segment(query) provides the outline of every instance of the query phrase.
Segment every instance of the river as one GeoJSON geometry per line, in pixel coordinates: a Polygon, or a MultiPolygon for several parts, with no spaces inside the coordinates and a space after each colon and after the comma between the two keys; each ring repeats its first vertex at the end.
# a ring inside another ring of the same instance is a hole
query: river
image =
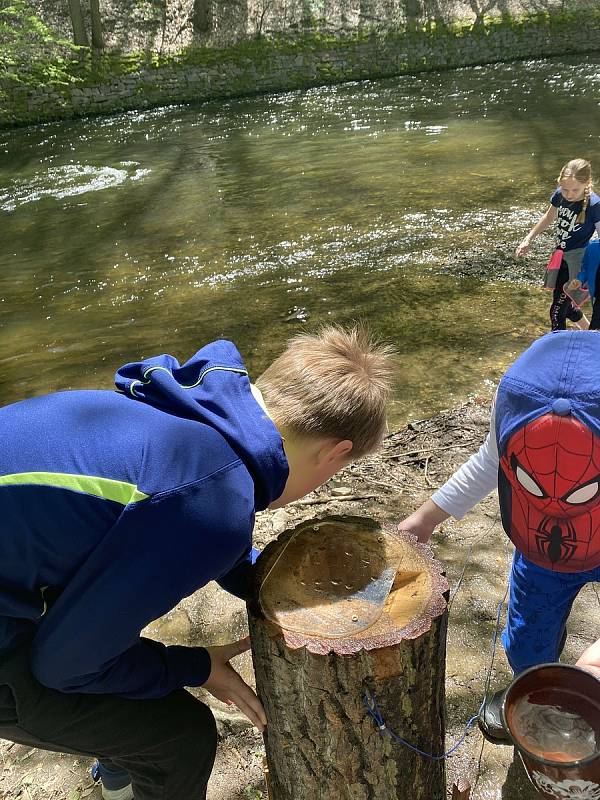
{"type": "Polygon", "coordinates": [[[394,427],[449,406],[495,381],[509,362],[546,328],[548,297],[538,285],[552,243],[549,237],[520,265],[512,260],[512,250],[546,207],[561,165],[574,156],[597,160],[600,131],[600,56],[502,64],[334,86],[192,106],[179,106],[0,131],[0,402],[68,388],[111,387],[114,370],[124,362],[169,351],[183,361],[205,342],[220,337],[234,339],[255,377],[282,348],[289,335],[329,322],[367,321],[377,335],[395,344],[402,356],[390,416],[394,427]]]}

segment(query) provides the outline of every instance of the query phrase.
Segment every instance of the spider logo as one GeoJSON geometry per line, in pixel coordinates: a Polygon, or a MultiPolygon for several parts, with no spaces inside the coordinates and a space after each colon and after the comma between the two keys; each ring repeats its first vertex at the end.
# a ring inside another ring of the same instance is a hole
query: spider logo
{"type": "Polygon", "coordinates": [[[559,571],[572,572],[593,569],[600,565],[600,440],[589,428],[572,416],[560,416],[550,413],[533,420],[511,436],[501,457],[498,483],[503,526],[518,550],[530,560],[543,567],[559,571]]]}
{"type": "Polygon", "coordinates": [[[550,518],[544,518],[541,523],[537,533],[535,534],[537,550],[541,557],[549,559],[553,564],[560,561],[566,562],[571,559],[577,550],[577,538],[575,528],[567,521],[563,527],[554,523],[550,518]]]}

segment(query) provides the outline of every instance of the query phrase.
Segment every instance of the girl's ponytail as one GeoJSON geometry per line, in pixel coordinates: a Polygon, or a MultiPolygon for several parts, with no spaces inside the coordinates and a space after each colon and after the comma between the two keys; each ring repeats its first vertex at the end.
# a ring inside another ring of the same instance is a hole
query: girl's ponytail
{"type": "Polygon", "coordinates": [[[591,191],[591,184],[587,184],[585,188],[582,206],[582,208],[578,215],[576,220],[578,224],[583,224],[585,220],[585,216],[587,208],[589,204],[590,197],[591,191]]]}

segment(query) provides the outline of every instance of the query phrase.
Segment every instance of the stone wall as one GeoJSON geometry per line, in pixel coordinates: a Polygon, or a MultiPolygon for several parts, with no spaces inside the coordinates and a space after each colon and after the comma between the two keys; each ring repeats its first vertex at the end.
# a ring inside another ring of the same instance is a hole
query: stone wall
{"type": "Polygon", "coordinates": [[[164,63],[151,64],[123,74],[105,74],[102,80],[94,80],[93,73],[80,75],[72,85],[58,89],[43,88],[34,92],[9,90],[7,101],[0,107],[0,126],[55,120],[90,114],[104,114],[131,109],[141,109],[161,105],[204,101],[248,94],[288,90],[332,83],[511,60],[569,54],[582,54],[600,49],[600,13],[580,12],[566,15],[530,17],[519,20],[491,21],[481,26],[408,31],[354,36],[343,40],[316,36],[295,40],[257,40],[221,50],[191,50],[164,63]]]}

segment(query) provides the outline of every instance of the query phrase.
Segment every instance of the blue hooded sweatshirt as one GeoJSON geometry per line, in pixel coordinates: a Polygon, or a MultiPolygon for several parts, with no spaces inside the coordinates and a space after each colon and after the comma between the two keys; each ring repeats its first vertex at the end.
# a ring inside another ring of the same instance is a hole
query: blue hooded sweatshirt
{"type": "Polygon", "coordinates": [[[580,272],[577,277],[582,283],[587,286],[591,299],[595,301],[596,280],[597,272],[600,265],[600,240],[594,240],[589,243],[585,249],[580,272]]]}
{"type": "Polygon", "coordinates": [[[204,347],[182,366],[168,354],[123,366],[116,374],[117,391],[69,391],[28,400],[0,408],[0,655],[30,640],[32,672],[42,684],[65,692],[110,693],[131,698],[156,698],[182,687],[203,685],[210,673],[210,655],[201,647],[166,646],[139,636],[144,627],[211,580],[241,596],[245,591],[250,566],[256,554],[251,545],[254,515],[282,494],[289,471],[279,432],[253,396],[247,372],[233,343],[218,341],[204,347]]]}

